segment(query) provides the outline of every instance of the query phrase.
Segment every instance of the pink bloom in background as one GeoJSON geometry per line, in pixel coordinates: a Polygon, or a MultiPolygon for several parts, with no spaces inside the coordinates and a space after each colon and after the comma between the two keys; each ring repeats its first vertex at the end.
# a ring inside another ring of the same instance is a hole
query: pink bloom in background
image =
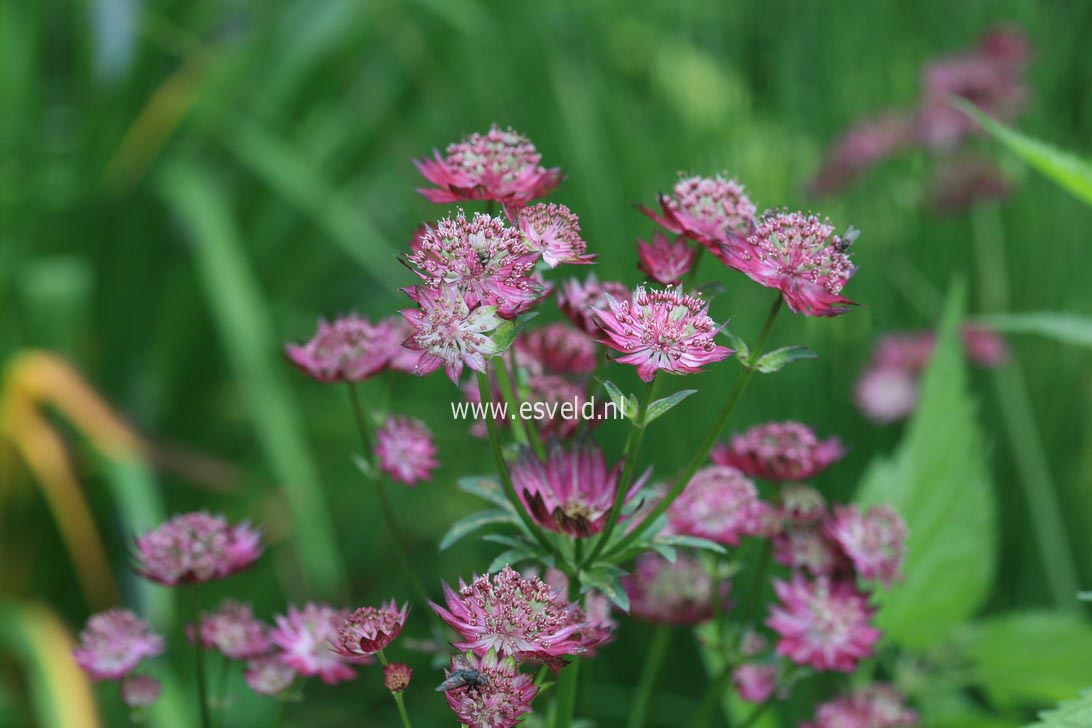
{"type": "Polygon", "coordinates": [[[594,341],[582,331],[562,322],[556,322],[542,327],[523,332],[515,341],[514,346],[517,363],[533,374],[590,374],[595,370],[598,362],[598,348],[594,341]]]}
{"type": "Polygon", "coordinates": [[[442,157],[437,150],[432,157],[414,161],[423,176],[436,187],[417,190],[434,203],[448,203],[463,200],[492,200],[515,206],[522,205],[533,199],[545,196],[561,182],[562,174],[559,168],[547,169],[541,166],[541,156],[529,139],[511,129],[503,130],[494,124],[486,134],[474,133],[457,143],[450,144],[442,157]]]}
{"type": "Polygon", "coordinates": [[[341,655],[352,658],[363,658],[383,650],[396,638],[401,634],[408,614],[408,604],[399,609],[396,602],[392,600],[378,608],[369,606],[356,609],[344,622],[339,629],[335,650],[341,655]]]}
{"type": "Polygon", "coordinates": [[[630,600],[630,615],[638,619],[654,623],[682,626],[698,624],[712,618],[717,603],[726,601],[729,587],[727,582],[716,583],[713,575],[699,559],[681,552],[673,564],[658,554],[646,552],[637,557],[631,573],[621,578],[621,582],[630,600]]]}
{"type": "Polygon", "coordinates": [[[749,234],[754,223],[756,208],[744,191],[744,186],[736,180],[717,175],[713,177],[681,177],[674,187],[672,194],[659,196],[661,214],[656,213],[643,206],[638,206],[642,212],[672,233],[684,236],[707,247],[720,257],[724,248],[733,246],[749,234]]]}
{"type": "Polygon", "coordinates": [[[420,375],[426,375],[435,371],[442,365],[451,381],[457,383],[465,365],[476,371],[485,371],[486,358],[497,354],[497,346],[487,335],[503,323],[492,306],[481,306],[471,309],[456,288],[446,285],[436,287],[420,286],[404,290],[420,308],[403,310],[402,314],[416,331],[404,345],[421,352],[413,373],[420,375]]]}
{"type": "Polygon", "coordinates": [[[149,707],[158,700],[162,692],[162,683],[157,679],[148,675],[134,675],[127,676],[121,683],[120,689],[123,701],[128,707],[136,709],[149,707]]]}
{"type": "MultiPolygon", "coordinates": [[[[603,531],[617,490],[622,462],[608,470],[601,448],[586,440],[567,449],[558,444],[552,445],[546,461],[542,461],[528,448],[511,467],[511,476],[514,487],[527,512],[537,524],[548,530],[578,538],[584,538],[603,531]]],[[[627,502],[643,487],[647,475],[633,483],[626,496],[627,502]]]]}
{"type": "Polygon", "coordinates": [[[252,606],[227,599],[216,612],[202,615],[197,632],[202,646],[207,649],[215,649],[230,659],[245,660],[255,658],[267,653],[272,645],[268,633],[268,625],[254,617],[252,606]]]}
{"type": "Polygon", "coordinates": [[[920,375],[928,364],[936,348],[936,337],[932,331],[921,331],[919,332],[896,332],[884,336],[874,348],[872,364],[878,367],[902,369],[916,376],[920,375]]]}
{"type": "Polygon", "coordinates": [[[573,436],[583,423],[590,430],[598,425],[597,417],[602,417],[604,412],[602,403],[587,404],[589,401],[586,389],[558,375],[534,375],[528,378],[528,394],[526,402],[543,407],[535,411],[536,419],[528,424],[536,427],[545,438],[568,438],[573,436]],[[563,409],[566,403],[571,403],[572,411],[567,407],[563,409]],[[594,419],[585,419],[590,414],[594,419]],[[539,419],[538,414],[546,415],[539,419]]]}
{"type": "Polygon", "coordinates": [[[846,452],[837,437],[821,441],[812,429],[798,422],[788,421],[762,424],[732,438],[730,445],[722,444],[716,447],[710,456],[714,463],[737,468],[747,475],[773,482],[800,481],[812,478],[843,457],[846,452]]]}
{"type": "Polygon", "coordinates": [[[354,679],[356,675],[350,664],[364,664],[372,660],[367,657],[348,657],[338,654],[334,646],[339,638],[339,630],[350,615],[347,611],[320,604],[308,603],[302,610],[290,605],[287,614],[275,616],[276,627],[271,632],[271,640],[283,651],[279,657],[285,664],[304,676],[318,676],[326,685],[354,679]]]}
{"type": "Polygon", "coordinates": [[[663,285],[679,285],[684,277],[692,268],[696,258],[696,250],[689,245],[683,237],[679,237],[672,241],[664,233],[657,232],[653,236],[650,244],[641,239],[637,240],[638,267],[654,281],[663,285]]]}
{"type": "Polygon", "coordinates": [[[470,650],[481,655],[493,650],[503,656],[541,655],[548,657],[581,654],[587,649],[579,639],[580,633],[587,628],[587,623],[576,619],[582,612],[538,577],[523,577],[508,566],[496,574],[476,576],[469,585],[461,581],[457,592],[444,584],[446,608],[431,602],[430,607],[464,640],[453,645],[460,650],[470,650]]]}
{"type": "MultiPolygon", "coordinates": [[[[574,612],[574,619],[586,625],[578,634],[578,640],[585,648],[584,657],[594,656],[596,649],[612,641],[617,624],[612,614],[613,606],[609,599],[600,592],[593,589],[583,594],[584,602],[583,608],[578,607],[574,612]]],[[[561,598],[566,598],[570,587],[569,577],[557,568],[547,568],[542,578],[561,598]]],[[[531,569],[524,572],[524,576],[535,575],[535,571],[531,569]]],[[[539,661],[545,663],[544,659],[539,661]]]]}
{"type": "Polygon", "coordinates": [[[809,665],[818,670],[852,671],[859,661],[872,655],[873,647],[881,635],[880,631],[869,623],[874,611],[868,606],[867,597],[859,592],[851,582],[833,581],[825,577],[810,580],[796,574],[790,581],[775,581],[774,585],[780,604],[771,609],[767,625],[781,636],[775,651],[801,665],[809,665]]]}
{"type": "Polygon", "coordinates": [[[414,670],[404,663],[390,663],[384,667],[384,687],[392,693],[400,693],[405,691],[410,684],[414,670]]]}
{"type": "Polygon", "coordinates": [[[915,141],[915,119],[907,113],[893,109],[886,109],[854,123],[834,143],[827,151],[820,169],[810,184],[811,191],[819,195],[832,193],[845,187],[864,171],[895,154],[913,145],[915,141]]]}
{"type": "Polygon", "coordinates": [[[983,326],[972,324],[965,324],[960,331],[966,356],[971,363],[982,368],[995,368],[1003,365],[1008,362],[1011,354],[1007,343],[1003,336],[983,326]]]}
{"type": "Polygon", "coordinates": [[[1010,182],[998,167],[988,160],[963,155],[958,157],[948,158],[936,164],[929,187],[932,191],[929,200],[930,207],[935,211],[942,214],[952,214],[965,211],[978,204],[1003,199],[1011,192],[1012,186],[1010,182]]]}
{"type": "Polygon", "coordinates": [[[135,572],[152,581],[170,586],[187,583],[197,583],[224,578],[253,564],[263,551],[259,532],[244,523],[232,527],[223,517],[210,515],[206,512],[194,512],[177,516],[147,533],[136,538],[135,572]]]}
{"type": "Polygon", "coordinates": [[[816,712],[814,721],[803,725],[802,728],[912,728],[918,725],[918,715],[908,708],[902,695],[890,685],[877,683],[861,688],[857,688],[848,696],[835,699],[819,706],[816,712]]]}
{"type": "Polygon", "coordinates": [[[526,249],[520,231],[507,225],[502,218],[476,212],[469,221],[461,209],[455,217],[442,219],[427,231],[415,251],[405,258],[429,287],[435,288],[445,284],[456,288],[464,297],[468,306],[483,305],[494,306],[501,317],[512,318],[527,310],[544,295],[543,286],[532,275],[539,254],[526,249]]]}
{"type": "Polygon", "coordinates": [[[162,637],[152,632],[147,623],[127,609],[112,609],[92,616],[81,633],[79,644],[71,651],[75,661],[94,680],[120,680],[138,666],[142,661],[158,656],[165,651],[165,643],[162,637]]]}
{"type": "Polygon", "coordinates": [[[416,372],[416,367],[421,355],[420,351],[409,348],[403,344],[414,336],[416,330],[404,316],[397,314],[382,321],[381,325],[388,329],[394,345],[394,350],[388,365],[389,369],[396,371],[412,374],[416,372]]]}
{"type": "Polygon", "coordinates": [[[600,332],[595,317],[595,311],[608,309],[608,295],[619,301],[630,301],[633,295],[629,289],[621,283],[610,281],[600,282],[593,272],[582,282],[577,279],[570,279],[562,284],[557,296],[558,305],[562,312],[579,328],[591,336],[600,332]]]}
{"type": "Polygon", "coordinates": [[[906,554],[907,527],[900,515],[891,507],[884,505],[873,506],[863,512],[857,505],[836,507],[834,517],[827,525],[827,533],[850,559],[858,575],[866,579],[873,579],[887,585],[900,578],[902,565],[906,554]]]}
{"type": "Polygon", "coordinates": [[[852,229],[842,236],[835,234],[832,224],[814,215],[797,212],[767,212],[745,241],[731,249],[724,262],[764,286],[780,290],[785,303],[793,312],[811,316],[835,316],[846,312],[853,302],[840,295],[842,289],[856,271],[848,255],[849,246],[860,234],[852,229]]]}
{"type": "Polygon", "coordinates": [[[248,662],[244,675],[245,683],[257,694],[267,696],[276,696],[287,690],[293,683],[297,674],[294,668],[285,662],[283,658],[283,653],[276,653],[266,656],[257,658],[248,662]]]}
{"type": "Polygon", "coordinates": [[[822,519],[827,513],[826,501],[820,492],[810,486],[798,483],[791,483],[781,488],[780,510],[787,520],[798,524],[809,523],[822,519]]]}
{"type": "Polygon", "coordinates": [[[479,685],[441,688],[452,711],[456,714],[458,721],[469,728],[511,728],[521,722],[522,718],[531,711],[531,703],[538,691],[531,676],[519,672],[514,658],[510,656],[500,658],[491,650],[481,657],[471,652],[453,657],[450,670],[445,670],[445,677],[464,671],[474,671],[484,678],[479,685]]]}
{"type": "Polygon", "coordinates": [[[746,663],[738,667],[733,671],[732,678],[733,685],[741,698],[746,701],[754,703],[763,703],[770,699],[774,694],[776,687],[777,668],[772,665],[763,665],[751,663],[746,663]]]}
{"type": "Polygon", "coordinates": [[[523,236],[523,245],[530,251],[541,254],[543,262],[553,269],[562,263],[573,264],[585,264],[593,262],[596,256],[586,253],[587,243],[581,236],[581,229],[578,217],[565,205],[553,203],[541,203],[518,210],[515,222],[523,236]]]}
{"type": "Polygon", "coordinates": [[[699,373],[702,366],[725,359],[734,352],[729,348],[716,344],[714,338],[719,328],[707,314],[708,306],[699,298],[687,295],[677,288],[650,291],[639,285],[630,301],[608,298],[608,309],[597,310],[595,314],[602,330],[601,342],[622,353],[615,361],[636,366],[638,375],[643,381],[650,382],[658,370],[679,374],[699,373]]]}
{"type": "Polygon", "coordinates": [[[375,450],[381,469],[395,480],[411,486],[419,481],[431,480],[431,471],[439,465],[436,459],[437,449],[433,441],[431,433],[424,423],[415,419],[395,416],[387,419],[383,426],[376,431],[376,441],[375,450]]]}
{"type": "Polygon", "coordinates": [[[777,562],[797,572],[805,572],[814,576],[830,575],[849,571],[847,559],[837,544],[826,533],[820,524],[799,525],[790,526],[774,536],[774,557],[777,562]]]}
{"type": "Polygon", "coordinates": [[[285,350],[290,361],[303,372],[317,381],[330,383],[339,381],[358,382],[375,375],[386,367],[401,343],[400,333],[382,323],[374,324],[354,313],[337,319],[330,323],[320,320],[317,331],[311,340],[302,345],[286,345],[285,350]]]}
{"type": "Polygon", "coordinates": [[[916,376],[902,369],[880,367],[866,369],[855,385],[854,402],[864,415],[875,422],[885,424],[905,419],[916,409],[919,393],[918,380],[916,376]]]}
{"type": "Polygon", "coordinates": [[[758,494],[754,484],[735,468],[720,466],[711,466],[699,470],[691,479],[682,493],[671,505],[668,511],[669,527],[673,533],[702,538],[733,546],[738,545],[741,536],[754,534],[759,509],[758,494]]]}

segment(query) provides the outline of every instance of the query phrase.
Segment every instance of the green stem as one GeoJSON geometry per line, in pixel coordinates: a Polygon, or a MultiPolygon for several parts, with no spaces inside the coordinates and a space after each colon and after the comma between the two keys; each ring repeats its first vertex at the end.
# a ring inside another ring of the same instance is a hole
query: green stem
{"type": "Polygon", "coordinates": [[[772,555],[773,548],[771,539],[763,539],[759,557],[754,576],[747,595],[743,603],[740,615],[741,623],[746,625],[752,621],[756,609],[761,600],[761,595],[768,576],[772,555]]]}
{"type": "Polygon", "coordinates": [[[289,704],[287,700],[282,700],[273,725],[276,728],[280,728],[284,725],[286,716],[288,711],[288,706],[289,704]]]}
{"type": "Polygon", "coordinates": [[[216,701],[217,699],[216,707],[219,713],[220,723],[223,727],[227,725],[228,694],[228,687],[232,663],[226,656],[221,654],[219,678],[219,684],[217,690],[216,701]]]}
{"type": "MultiPolygon", "coordinates": [[[[403,728],[412,728],[404,702],[403,696],[401,692],[390,692],[397,706],[402,722],[403,728]]],[[[386,668],[389,664],[387,659],[383,650],[379,650],[376,655],[382,667],[386,668]]]]}
{"type": "Polygon", "coordinates": [[[741,395],[754,373],[753,365],[761,355],[775,320],[782,306],[783,300],[779,292],[770,309],[756,344],[752,348],[748,359],[743,365],[733,388],[714,425],[686,467],[676,479],[669,493],[622,539],[607,553],[608,557],[624,553],[627,548],[640,538],[643,533],[665,513],[673,502],[683,491],[692,477],[703,464],[726,426],[730,416],[741,395]]]}
{"type": "Polygon", "coordinates": [[[580,662],[578,658],[574,658],[573,662],[561,670],[558,679],[556,705],[556,712],[552,728],[571,728],[575,709],[576,695],[580,662]]]}
{"type": "MultiPolygon", "coordinates": [[[[213,728],[208,703],[207,686],[204,665],[203,647],[199,638],[194,638],[196,689],[202,728],[213,728]]],[[[192,623],[196,631],[200,622],[200,604],[197,592],[197,585],[191,585],[184,588],[190,599],[190,609],[192,616],[192,623]]]]}
{"type": "Polygon", "coordinates": [[[738,728],[751,728],[773,703],[772,699],[755,707],[750,714],[738,728]]]}
{"type": "Polygon", "coordinates": [[[702,697],[691,724],[692,728],[705,728],[709,723],[714,713],[731,677],[733,667],[733,663],[726,663],[721,672],[710,683],[702,697]]]}
{"type": "Polygon", "coordinates": [[[638,684],[636,697],[629,715],[627,724],[628,728],[643,728],[647,720],[652,696],[666,655],[672,629],[666,625],[658,625],[655,630],[647,653],[644,662],[638,684]]]}

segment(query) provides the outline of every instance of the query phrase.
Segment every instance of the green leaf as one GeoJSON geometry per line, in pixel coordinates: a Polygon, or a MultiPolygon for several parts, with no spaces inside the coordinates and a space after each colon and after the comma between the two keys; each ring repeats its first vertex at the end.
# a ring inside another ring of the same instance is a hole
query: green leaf
{"type": "Polygon", "coordinates": [[[727,329],[723,329],[721,334],[728,342],[729,347],[734,350],[735,354],[741,361],[745,361],[749,358],[750,352],[749,347],[744,340],[727,329]]]}
{"type": "Polygon", "coordinates": [[[962,110],[982,125],[984,129],[1000,142],[1010,151],[1079,199],[1092,207],[1092,164],[1070,153],[1011,129],[983,113],[971,103],[961,99],[952,99],[952,105],[962,110]]]}
{"type": "Polygon", "coordinates": [[[792,362],[804,359],[818,359],[818,354],[804,346],[790,346],[771,351],[760,357],[754,365],[754,369],[761,373],[770,373],[778,371],[792,362]]]}
{"type": "Polygon", "coordinates": [[[511,506],[495,478],[488,476],[467,476],[458,479],[455,484],[458,489],[487,501],[499,507],[511,510],[511,506]]]}
{"type": "Polygon", "coordinates": [[[964,289],[959,285],[949,296],[938,335],[938,346],[922,381],[920,404],[902,442],[890,460],[875,460],[864,478],[858,498],[864,504],[888,503],[897,509],[910,527],[904,581],[879,592],[880,609],[876,620],[892,640],[908,649],[921,650],[945,641],[955,627],[976,612],[988,594],[994,577],[997,547],[995,497],[988,473],[983,437],[975,418],[975,406],[967,385],[967,375],[956,328],[963,317],[964,289]]]}
{"type": "Polygon", "coordinates": [[[633,421],[639,408],[636,398],[631,395],[627,397],[621,391],[614,383],[608,380],[603,380],[603,385],[611,401],[620,412],[628,419],[633,421]]]}
{"type": "Polygon", "coordinates": [[[1082,693],[1079,699],[1062,703],[1055,709],[1042,712],[1039,716],[1039,721],[1027,728],[1087,728],[1092,725],[1092,689],[1082,693]]]}
{"type": "Polygon", "coordinates": [[[989,328],[1000,332],[1020,334],[1032,334],[1054,339],[1063,343],[1089,348],[1092,348],[1092,318],[1066,312],[1056,312],[1044,311],[1040,312],[998,314],[976,317],[975,321],[989,328]]]}
{"type": "Polygon", "coordinates": [[[649,405],[645,414],[644,423],[646,426],[666,413],[685,399],[698,391],[695,389],[687,389],[678,391],[664,398],[656,400],[649,405]]]}
{"type": "Polygon", "coordinates": [[[514,319],[505,321],[492,332],[489,336],[496,346],[498,355],[505,353],[512,344],[520,332],[526,327],[528,323],[538,315],[538,312],[532,311],[519,316],[514,319]]]}
{"type": "Polygon", "coordinates": [[[375,471],[371,463],[364,457],[358,453],[350,453],[350,459],[351,461],[361,474],[370,479],[374,477],[375,471]]]}
{"type": "Polygon", "coordinates": [[[621,584],[620,580],[624,573],[621,569],[612,565],[600,563],[581,574],[581,593],[585,593],[590,589],[594,589],[600,592],[621,610],[628,613],[630,606],[629,598],[621,584]]]}
{"type": "Polygon", "coordinates": [[[492,509],[473,513],[455,522],[449,529],[441,541],[438,549],[443,551],[469,535],[489,525],[513,522],[513,517],[510,511],[498,509],[492,509]]]}
{"type": "Polygon", "coordinates": [[[497,556],[490,564],[487,569],[487,573],[495,573],[507,566],[531,559],[533,554],[526,550],[520,549],[508,549],[497,556]]]}
{"type": "Polygon", "coordinates": [[[1010,614],[983,621],[973,626],[966,647],[966,655],[971,664],[977,684],[981,685],[994,701],[1001,704],[1036,704],[1059,702],[1092,685],[1092,627],[1078,615],[1042,611],[1010,614]]]}
{"type": "Polygon", "coordinates": [[[659,536],[653,541],[653,545],[663,544],[675,547],[695,549],[708,551],[723,555],[729,553],[723,545],[707,539],[697,537],[681,535],[667,535],[665,536],[659,536]]]}

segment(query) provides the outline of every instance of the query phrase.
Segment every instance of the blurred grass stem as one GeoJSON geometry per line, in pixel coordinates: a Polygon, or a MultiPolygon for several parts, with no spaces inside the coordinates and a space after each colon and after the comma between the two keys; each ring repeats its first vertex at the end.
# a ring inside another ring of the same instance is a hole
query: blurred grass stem
{"type": "Polygon", "coordinates": [[[640,675],[636,694],[627,723],[627,728],[643,728],[647,719],[652,696],[666,655],[670,640],[671,632],[671,627],[667,625],[658,625],[653,633],[640,675]]]}

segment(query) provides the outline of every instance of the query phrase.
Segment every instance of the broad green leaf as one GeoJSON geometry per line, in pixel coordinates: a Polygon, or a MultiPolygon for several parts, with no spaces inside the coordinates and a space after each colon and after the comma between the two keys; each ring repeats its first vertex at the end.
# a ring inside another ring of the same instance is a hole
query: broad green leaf
{"type": "Polygon", "coordinates": [[[951,103],[979,122],[983,128],[1007,148],[1034,168],[1086,203],[1092,206],[1092,164],[1070,153],[1011,129],[983,113],[972,104],[964,100],[955,99],[951,103]]]}
{"type": "Polygon", "coordinates": [[[646,426],[666,413],[685,399],[698,391],[694,389],[687,389],[678,391],[664,398],[656,400],[649,405],[645,414],[644,423],[646,426]]]}
{"type": "Polygon", "coordinates": [[[1087,621],[1076,615],[1042,611],[1010,614],[985,620],[973,626],[966,647],[966,656],[971,664],[975,681],[997,702],[1004,704],[1023,703],[1038,704],[1059,702],[1092,685],[1092,628],[1087,621]]]}
{"type": "Polygon", "coordinates": [[[793,362],[804,359],[815,359],[819,356],[813,351],[803,346],[789,346],[772,351],[760,357],[754,365],[755,370],[761,373],[770,373],[777,372],[785,366],[793,362]]]}
{"type": "Polygon", "coordinates": [[[590,589],[594,589],[600,592],[619,608],[625,612],[629,612],[630,604],[628,596],[621,584],[620,580],[624,573],[620,568],[610,565],[601,563],[586,571],[581,573],[581,590],[583,594],[590,589]]]}
{"type": "Polygon", "coordinates": [[[1087,728],[1092,725],[1092,690],[1085,690],[1079,699],[1062,703],[1057,708],[1040,713],[1039,720],[1027,728],[1087,728]]]}
{"type": "Polygon", "coordinates": [[[533,311],[524,314],[514,319],[505,321],[490,334],[490,338],[496,346],[498,355],[506,352],[520,332],[525,328],[528,323],[538,315],[538,312],[533,311]]]}
{"type": "Polygon", "coordinates": [[[998,314],[976,317],[976,322],[998,331],[1008,333],[1037,335],[1054,339],[1063,343],[1092,348],[1092,318],[1072,313],[1043,311],[1039,312],[998,314]]]}
{"type": "Polygon", "coordinates": [[[968,391],[966,370],[956,329],[963,316],[964,287],[958,286],[949,296],[938,335],[938,346],[922,381],[920,404],[896,453],[888,460],[874,460],[862,484],[858,500],[865,504],[888,503],[897,509],[909,525],[909,538],[904,580],[887,589],[879,589],[880,610],[876,620],[892,640],[906,648],[921,650],[945,641],[955,627],[975,613],[988,594],[994,577],[997,546],[995,499],[986,464],[984,441],[975,417],[975,404],[968,391]]]}
{"type": "Polygon", "coordinates": [[[467,536],[489,525],[504,523],[513,524],[513,516],[510,511],[498,509],[492,509],[471,514],[455,522],[449,529],[441,541],[439,547],[442,552],[467,536]]]}
{"type": "Polygon", "coordinates": [[[728,342],[729,347],[733,350],[738,358],[742,361],[748,361],[750,353],[748,344],[740,337],[736,335],[727,329],[723,329],[721,334],[728,342]]]}
{"type": "Polygon", "coordinates": [[[500,487],[496,479],[490,476],[468,476],[457,479],[456,484],[458,489],[487,501],[502,508],[511,510],[511,506],[500,487]]]}

